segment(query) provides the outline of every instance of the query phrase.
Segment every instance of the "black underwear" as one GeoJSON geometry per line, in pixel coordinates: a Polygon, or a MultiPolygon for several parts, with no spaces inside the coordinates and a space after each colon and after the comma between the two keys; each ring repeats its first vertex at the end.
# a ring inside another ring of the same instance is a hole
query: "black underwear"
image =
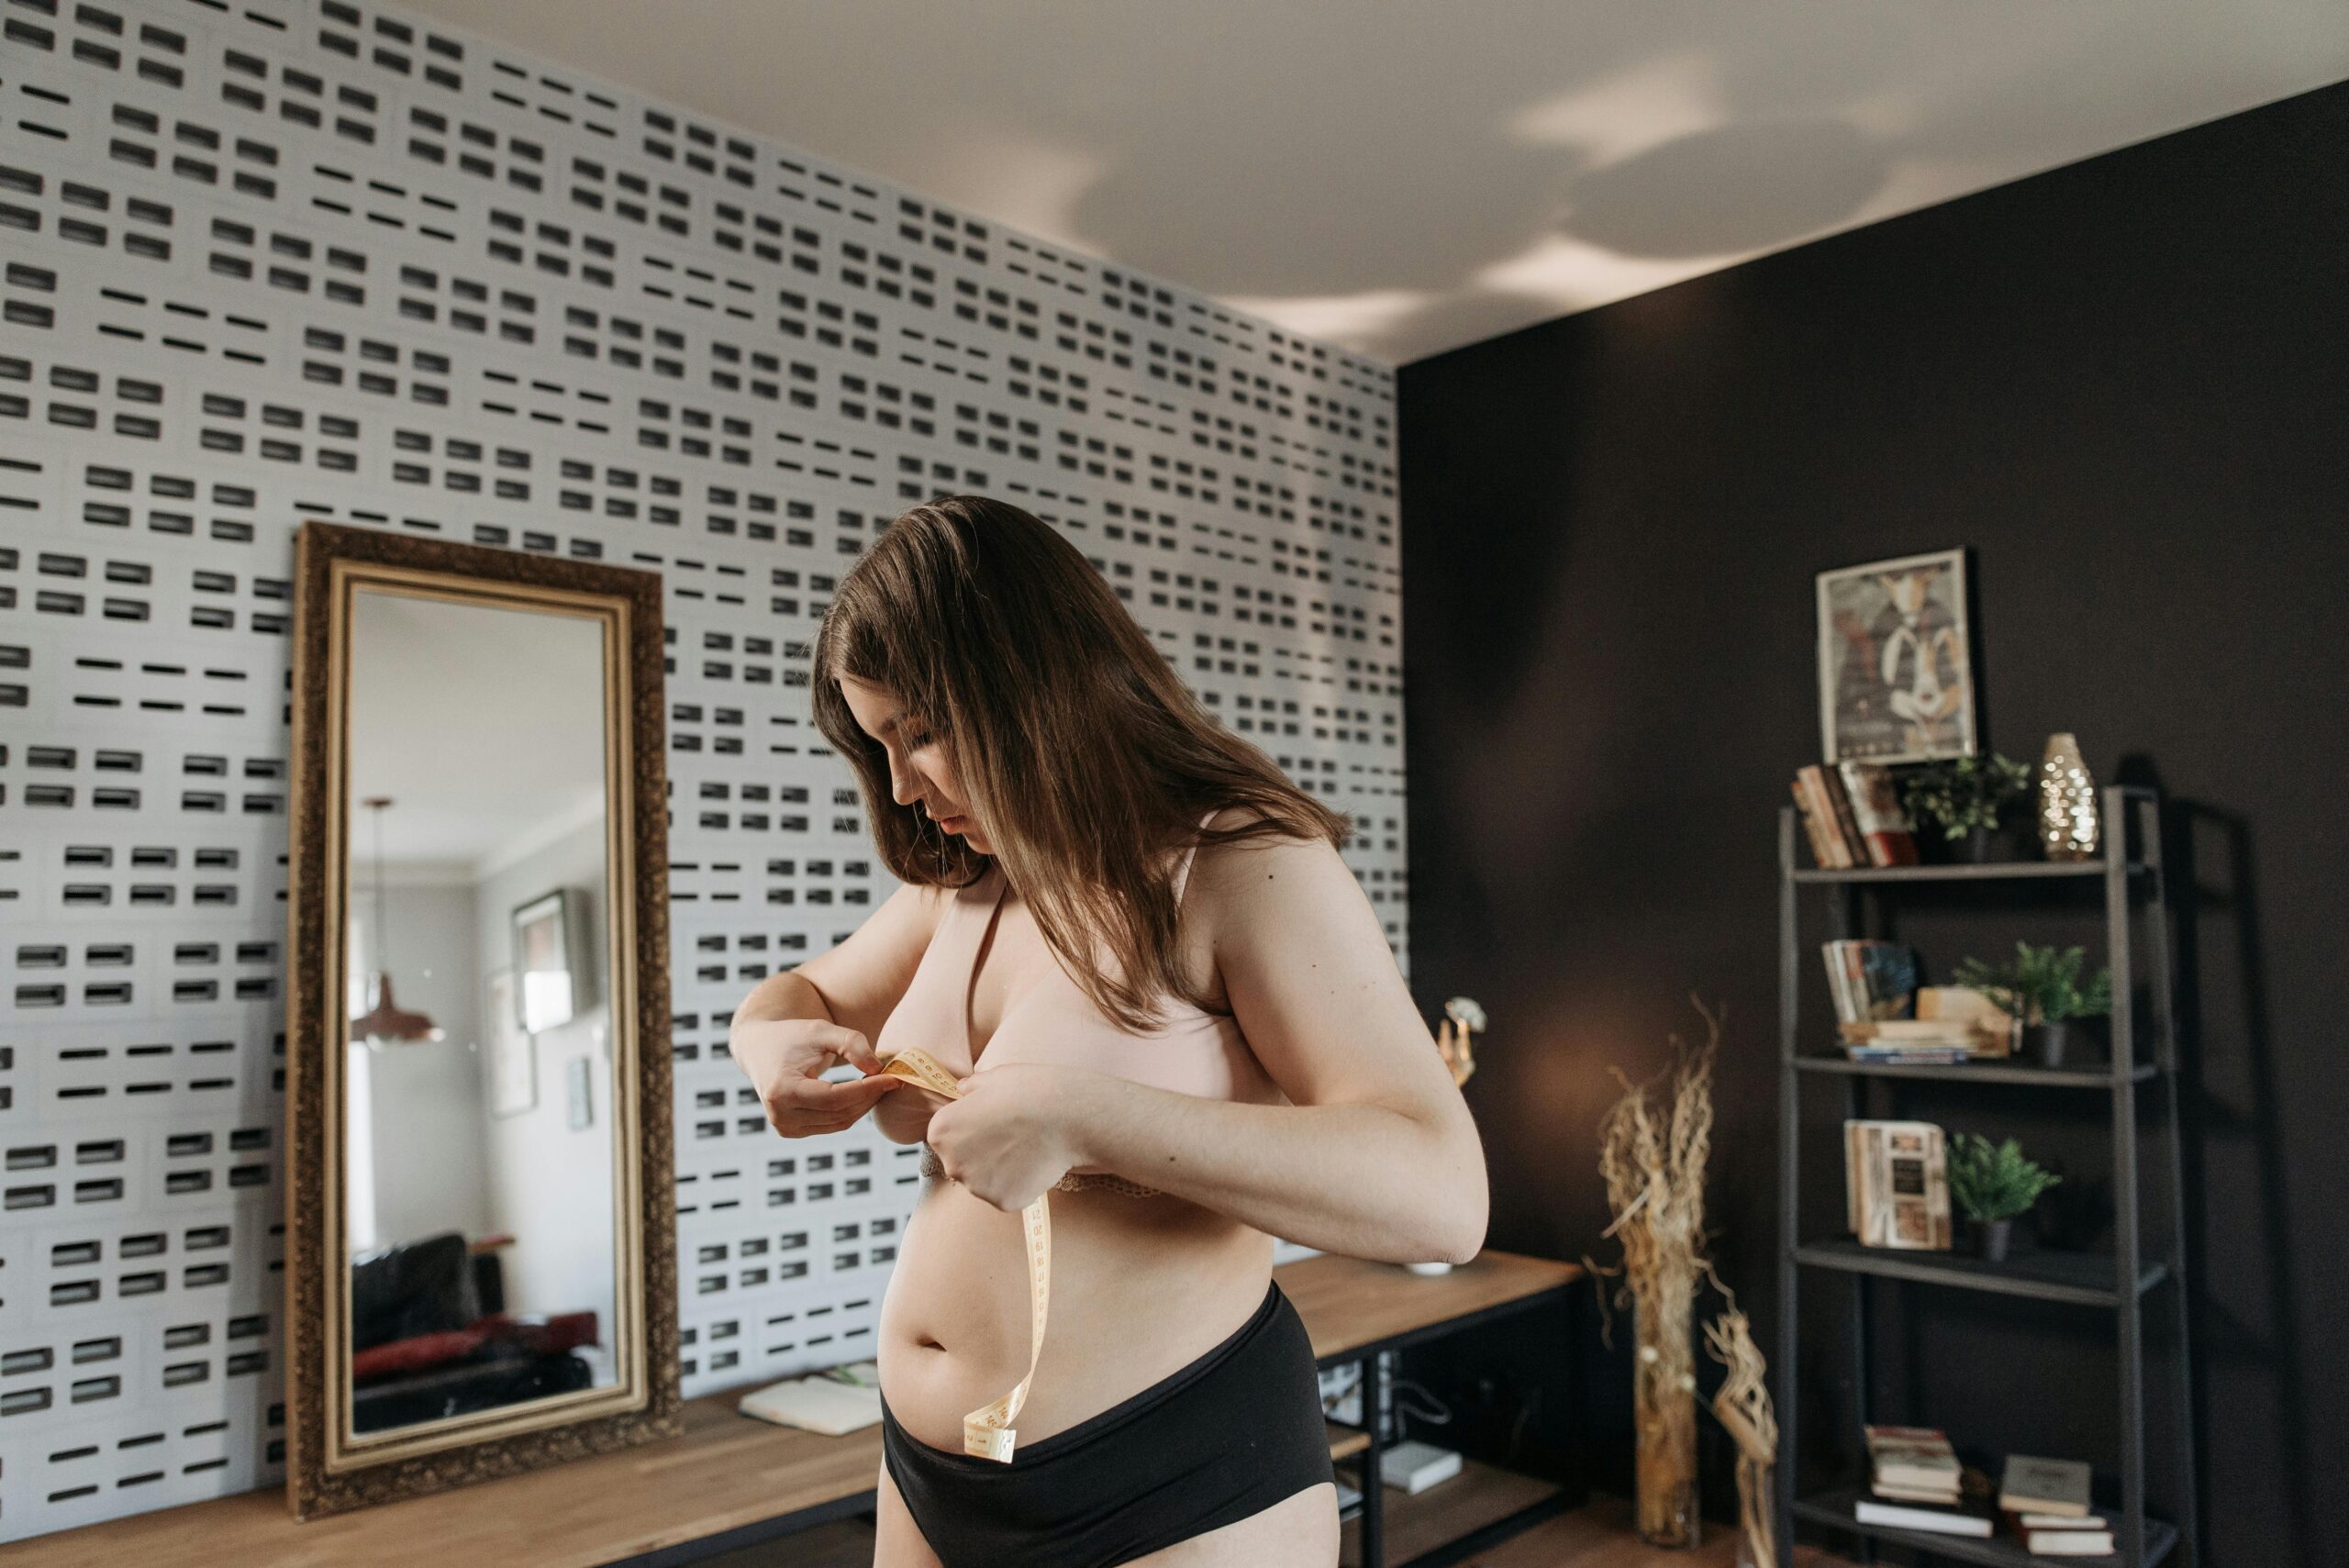
{"type": "Polygon", "coordinates": [[[882,1401],[885,1466],[930,1547],[946,1568],[1110,1568],[1260,1512],[1308,1487],[1334,1480],[1310,1338],[1290,1302],[1273,1281],[1254,1315],[1222,1342],[1144,1390],[1063,1430],[1017,1446],[1009,1464],[935,1447],[906,1432],[882,1401]]]}

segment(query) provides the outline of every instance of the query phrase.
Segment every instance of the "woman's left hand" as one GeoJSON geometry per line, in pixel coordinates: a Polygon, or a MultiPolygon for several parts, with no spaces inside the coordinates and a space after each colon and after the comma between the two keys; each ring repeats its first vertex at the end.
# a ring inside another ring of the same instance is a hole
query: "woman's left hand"
{"type": "Polygon", "coordinates": [[[1090,1080],[1101,1076],[1084,1070],[1042,1063],[1009,1063],[983,1069],[961,1080],[963,1097],[940,1106],[930,1119],[927,1140],[947,1176],[997,1209],[1017,1214],[1052,1186],[1082,1159],[1079,1143],[1090,1080]]]}

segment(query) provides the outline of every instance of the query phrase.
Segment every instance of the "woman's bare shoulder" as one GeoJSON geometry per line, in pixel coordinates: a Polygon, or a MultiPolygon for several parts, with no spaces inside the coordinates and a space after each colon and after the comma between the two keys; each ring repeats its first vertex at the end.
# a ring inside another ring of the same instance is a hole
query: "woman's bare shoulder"
{"type": "Polygon", "coordinates": [[[1208,833],[1227,832],[1260,822],[1275,822],[1272,830],[1229,843],[1202,845],[1203,855],[1233,851],[1247,852],[1279,845],[1331,847],[1318,831],[1308,831],[1300,836],[1298,829],[1279,820],[1272,812],[1261,806],[1245,803],[1219,808],[1205,822],[1208,833]]]}
{"type": "MultiPolygon", "coordinates": [[[[1352,873],[1334,846],[1319,834],[1301,837],[1285,828],[1228,842],[1202,842],[1195,859],[1185,905],[1196,906],[1200,919],[1213,930],[1229,929],[1251,918],[1279,917],[1283,905],[1308,904],[1333,874],[1352,880],[1352,873]]],[[[1246,805],[1221,808],[1206,823],[1209,832],[1229,830],[1268,817],[1261,808],[1246,805]]]]}

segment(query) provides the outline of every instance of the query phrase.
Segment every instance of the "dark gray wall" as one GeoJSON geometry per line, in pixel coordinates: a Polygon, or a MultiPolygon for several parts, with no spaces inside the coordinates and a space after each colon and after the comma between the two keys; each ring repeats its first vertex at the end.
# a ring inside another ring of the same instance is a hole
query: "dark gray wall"
{"type": "MultiPolygon", "coordinates": [[[[2098,775],[2159,782],[2177,805],[2176,847],[2194,858],[2188,1023],[2188,1207],[2208,1539],[2220,1564],[2343,1562],[2349,1301],[2349,1040],[2343,1040],[2349,671],[2349,85],[2337,86],[1408,366],[1400,376],[1413,963],[1423,1003],[1473,994],[1495,1020],[1469,1092],[1492,1160],[1494,1246],[1609,1258],[1593,1128],[1616,1093],[1606,1068],[1654,1069],[1694,988],[1730,1006],[1711,1193],[1723,1271],[1775,1342],[1776,815],[1794,768],[1818,757],[1811,574],[1825,567],[1962,544],[1976,550],[1989,742],[2033,761],[2049,730],[2075,730],[2098,775]]],[[[1878,1409],[1945,1425],[1960,1445],[2112,1459],[2111,1315],[1919,1291],[1877,1392],[1878,1409]]],[[[1912,1107],[1954,1127],[2018,1130],[2067,1173],[2051,1240],[2108,1240],[2104,1142],[2088,1106],[1965,1086],[1912,1107]]],[[[1906,929],[1933,964],[2034,934],[2094,936],[2076,906],[1942,905],[1906,929]]],[[[1585,1427],[1603,1474],[1628,1449],[1620,1360],[1597,1354],[1585,1427]]],[[[1830,1440],[1847,1392],[1822,1373],[1839,1325],[1821,1313],[1800,1397],[1814,1437],[1830,1440]]]]}

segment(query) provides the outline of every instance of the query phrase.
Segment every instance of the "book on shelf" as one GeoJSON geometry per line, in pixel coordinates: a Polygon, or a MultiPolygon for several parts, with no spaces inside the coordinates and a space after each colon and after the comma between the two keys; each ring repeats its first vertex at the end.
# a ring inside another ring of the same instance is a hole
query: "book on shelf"
{"type": "Polygon", "coordinates": [[[1976,1060],[1976,1054],[1965,1047],[1898,1045],[1886,1046],[1847,1045],[1844,1053],[1846,1060],[1856,1064],[1897,1066],[1946,1066],[1968,1064],[1976,1060]]]}
{"type": "Polygon", "coordinates": [[[1825,965],[1831,997],[1840,1022],[1865,1017],[1865,1004],[1847,949],[1840,942],[1829,942],[1821,945],[1821,956],[1825,965]]]}
{"type": "Polygon", "coordinates": [[[2113,1515],[2098,1510],[2080,1518],[2001,1512],[2010,1533],[2022,1543],[2026,1552],[2034,1556],[2066,1557],[2099,1557],[2111,1555],[2116,1551],[2117,1521],[2113,1515]]]}
{"type": "Polygon", "coordinates": [[[1957,1507],[1944,1508],[1920,1503],[1887,1501],[1862,1496],[1854,1501],[1854,1518],[1859,1524],[1882,1526],[1921,1532],[1987,1539],[1993,1534],[1993,1519],[1978,1509],[1957,1507]]]}
{"type": "Polygon", "coordinates": [[[1976,1058],[2001,1058],[2011,1055],[2013,1030],[2009,1017],[1963,988],[1921,986],[1914,992],[1915,1018],[1842,1018],[1837,1032],[1846,1051],[1855,1060],[1962,1061],[1976,1058]],[[1900,1052],[1914,1052],[1913,1058],[1899,1058],[1900,1052]],[[1959,997],[1976,997],[1972,1003],[1959,997]]]}
{"type": "Polygon", "coordinates": [[[1865,1017],[1872,1019],[1904,1019],[1912,1016],[1919,982],[1919,967],[1916,951],[1904,944],[1876,940],[1863,947],[1859,954],[1861,975],[1868,1009],[1865,1017]]]}
{"type": "Polygon", "coordinates": [[[1920,862],[1912,827],[1899,801],[1898,793],[1888,768],[1879,763],[1846,761],[1837,765],[1857,835],[1872,866],[1881,867],[1913,865],[1920,862]]]}
{"type": "Polygon", "coordinates": [[[1978,992],[1964,986],[1922,986],[1917,989],[1913,1017],[1918,1020],[1936,1022],[1967,1029],[1976,1055],[2003,1058],[2013,1054],[2020,1021],[1978,992]]]}
{"type": "Polygon", "coordinates": [[[1998,1506],[2020,1515],[2055,1516],[2087,1519],[2091,1514],[2091,1470],[2087,1462],[2016,1454],[2008,1456],[2001,1479],[1998,1506]]]}
{"type": "Polygon", "coordinates": [[[1872,1481],[1870,1489],[1874,1496],[1889,1500],[1954,1505],[1959,1501],[1960,1492],[1956,1487],[1940,1488],[1904,1485],[1879,1481],[1872,1481]]]}
{"type": "Polygon", "coordinates": [[[1898,1045],[1970,1047],[1975,1032],[1970,1025],[1938,1019],[1895,1018],[1846,1020],[1839,1024],[1839,1035],[1848,1043],[1872,1043],[1891,1046],[1898,1045]]]}
{"type": "Polygon", "coordinates": [[[1914,1010],[1919,970],[1916,952],[1907,945],[1877,939],[1842,939],[1822,944],[1822,953],[1839,1020],[1845,1023],[1909,1018],[1914,1010]]]}
{"type": "Polygon", "coordinates": [[[2014,1532],[2022,1537],[2022,1549],[2033,1556],[2110,1556],[2114,1549],[2114,1531],[2107,1521],[2088,1520],[2099,1528],[2092,1530],[2054,1530],[2043,1526],[2024,1526],[2014,1532]]]}
{"type": "Polygon", "coordinates": [[[1815,764],[1799,769],[1794,780],[1794,794],[1813,847],[1814,859],[1821,869],[1845,869],[1866,863],[1863,856],[1855,858],[1855,848],[1844,836],[1841,822],[1829,795],[1825,771],[1815,764]]]}
{"type": "Polygon", "coordinates": [[[1956,1494],[1963,1479],[1964,1470],[1945,1433],[1942,1429],[1884,1424],[1867,1424],[1863,1428],[1873,1482],[1956,1494]]]}
{"type": "Polygon", "coordinates": [[[1859,827],[1852,803],[1847,795],[1839,770],[1822,765],[1819,770],[1821,788],[1853,865],[1858,867],[1868,867],[1874,863],[1859,827]]]}
{"type": "Polygon", "coordinates": [[[1981,1050],[1978,1038],[1970,1033],[1951,1031],[1933,1025],[1922,1029],[1889,1028],[1876,1022],[1839,1024],[1839,1036],[1845,1050],[1853,1055],[1946,1054],[1961,1061],[1990,1054],[1981,1050]]]}
{"type": "Polygon", "coordinates": [[[1792,783],[1792,792],[1812,853],[1814,864],[1822,869],[1841,869],[1850,862],[1840,855],[1840,840],[1830,836],[1834,832],[1831,819],[1823,820],[1820,809],[1814,806],[1807,789],[1805,780],[1799,773],[1792,783]]]}
{"type": "Polygon", "coordinates": [[[1947,1251],[1952,1245],[1952,1223],[1943,1129],[1925,1122],[1856,1119],[1845,1121],[1847,1214],[1851,1229],[1862,1245],[1898,1250],[1947,1251]]]}
{"type": "Polygon", "coordinates": [[[2024,1532],[2026,1551],[2034,1556],[2063,1557],[2110,1557],[2116,1551],[2115,1535],[2111,1530],[2075,1530],[2056,1531],[2035,1529],[2024,1532]]]}

